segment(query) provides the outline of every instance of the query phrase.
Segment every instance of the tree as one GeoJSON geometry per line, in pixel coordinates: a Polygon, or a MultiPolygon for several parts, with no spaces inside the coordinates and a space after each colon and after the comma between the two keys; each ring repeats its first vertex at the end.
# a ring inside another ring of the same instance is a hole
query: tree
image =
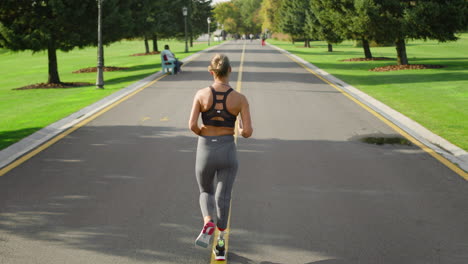
{"type": "Polygon", "coordinates": [[[375,39],[376,32],[381,29],[380,13],[376,9],[374,2],[369,0],[341,0],[337,1],[319,0],[311,0],[311,5],[322,11],[316,14],[322,20],[326,20],[333,29],[335,33],[345,39],[350,39],[362,41],[364,52],[366,58],[372,58],[372,54],[370,48],[369,41],[375,39]]]}
{"type": "MultiPolygon", "coordinates": [[[[1,0],[0,5],[0,45],[14,51],[31,50],[35,52],[47,50],[48,54],[48,83],[61,83],[58,71],[56,50],[69,51],[73,49],[97,44],[97,5],[95,0],[35,0],[29,1],[1,0]]],[[[104,12],[103,23],[104,30],[108,30],[103,39],[103,43],[109,43],[123,37],[125,24],[119,30],[113,29],[109,25],[127,20],[121,16],[127,14],[124,0],[105,0],[104,9],[110,12],[104,12]]]]}
{"type": "Polygon", "coordinates": [[[241,33],[251,33],[255,34],[261,32],[261,19],[259,15],[260,6],[262,0],[233,0],[234,5],[238,6],[240,13],[241,24],[239,22],[241,33]]]}
{"type": "Polygon", "coordinates": [[[300,0],[285,0],[281,4],[279,12],[280,13],[279,22],[279,26],[282,32],[290,34],[294,42],[294,38],[305,38],[305,47],[310,47],[310,42],[309,40],[310,32],[307,32],[306,23],[306,13],[310,8],[308,1],[300,0]]]}
{"type": "Polygon", "coordinates": [[[238,33],[240,28],[241,22],[241,16],[240,11],[238,6],[231,2],[222,2],[217,4],[216,4],[213,10],[213,16],[215,20],[224,25],[224,29],[229,33],[238,33]]]}
{"type": "Polygon", "coordinates": [[[261,18],[262,22],[262,31],[266,31],[267,30],[271,32],[276,32],[280,31],[280,28],[278,24],[278,19],[275,19],[280,16],[279,12],[281,4],[281,0],[263,0],[261,4],[260,13],[261,18]]]}
{"type": "Polygon", "coordinates": [[[213,11],[214,17],[217,21],[225,26],[225,30],[230,33],[239,33],[243,34],[256,33],[254,34],[261,32],[261,17],[258,15],[261,3],[261,0],[233,0],[230,2],[226,2],[218,3],[215,7],[213,11]]]}
{"type": "Polygon", "coordinates": [[[152,10],[156,7],[152,3],[152,1],[146,0],[135,0],[131,2],[131,7],[130,5],[131,15],[131,20],[133,25],[131,33],[131,37],[143,37],[145,46],[145,53],[149,53],[148,35],[152,34],[154,31],[154,21],[151,16],[152,10]]]}
{"type": "Polygon", "coordinates": [[[393,41],[396,47],[399,66],[409,64],[406,51],[406,46],[405,41],[408,39],[434,39],[443,42],[457,40],[456,32],[465,29],[468,23],[467,16],[468,2],[465,0],[447,0],[443,1],[435,0],[427,0],[423,1],[409,0],[402,1],[396,0],[373,0],[376,7],[382,19],[381,22],[386,31],[380,31],[375,37],[377,42],[393,41]]]}
{"type": "Polygon", "coordinates": [[[153,40],[153,51],[158,51],[157,41],[158,37],[168,38],[175,37],[181,37],[180,32],[184,30],[183,26],[182,7],[185,3],[181,0],[160,0],[156,1],[150,0],[130,0],[131,5],[130,8],[131,12],[132,30],[128,37],[133,38],[143,38],[144,41],[145,53],[149,53],[149,40],[153,40]]]}
{"type": "MultiPolygon", "coordinates": [[[[153,38],[153,49],[156,47],[154,51],[158,51],[157,48],[157,39],[174,38],[182,38],[184,33],[184,18],[182,12],[182,7],[185,6],[189,8],[191,6],[186,4],[187,1],[183,0],[160,0],[156,1],[153,1],[154,9],[151,15],[154,24],[152,28],[151,27],[153,38]]],[[[189,13],[190,16],[190,10],[189,13]]]]}
{"type": "Polygon", "coordinates": [[[316,38],[327,41],[328,45],[328,51],[331,52],[333,51],[332,44],[336,44],[342,42],[343,38],[337,33],[333,21],[333,17],[330,16],[327,7],[326,9],[323,3],[327,0],[310,0],[310,9],[306,11],[306,33],[309,37],[316,38]]]}
{"type": "MultiPolygon", "coordinates": [[[[206,33],[208,24],[206,19],[215,15],[212,13],[213,9],[211,5],[211,0],[191,0],[193,6],[192,11],[190,14],[190,31],[192,35],[196,38],[202,34],[206,33]]],[[[212,26],[215,26],[214,23],[212,23],[212,26]]],[[[216,17],[215,20],[220,21],[216,19],[216,17]]],[[[212,31],[212,29],[209,30],[212,31]]]]}
{"type": "Polygon", "coordinates": [[[238,25],[236,21],[232,18],[226,18],[228,19],[224,20],[224,23],[222,23],[224,26],[225,31],[229,33],[234,33],[238,32],[238,25]]]}

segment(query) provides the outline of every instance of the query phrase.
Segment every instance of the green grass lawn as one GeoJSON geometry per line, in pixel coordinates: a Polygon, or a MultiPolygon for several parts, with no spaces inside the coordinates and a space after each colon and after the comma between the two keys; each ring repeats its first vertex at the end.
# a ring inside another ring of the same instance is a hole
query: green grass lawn
{"type": "Polygon", "coordinates": [[[407,46],[407,52],[410,64],[434,64],[446,66],[439,69],[405,70],[386,72],[373,72],[368,70],[377,67],[396,64],[396,51],[394,47],[375,47],[371,49],[374,57],[385,57],[394,58],[394,61],[342,62],[340,60],[352,58],[364,57],[363,49],[354,47],[352,42],[344,42],[338,45],[334,45],[334,53],[327,52],[327,45],[323,42],[311,42],[312,48],[304,48],[302,42],[294,45],[289,42],[270,40],[268,42],[284,49],[302,58],[370,95],[416,121],[430,130],[465,150],[468,150],[468,52],[468,34],[462,34],[457,42],[441,43],[434,41],[410,41],[407,46]]]}
{"type": "MultiPolygon", "coordinates": [[[[13,90],[13,89],[36,83],[47,82],[48,65],[46,52],[33,53],[29,51],[15,53],[4,49],[0,49],[0,150],[18,141],[22,138],[91,104],[127,86],[160,70],[160,55],[138,56],[129,56],[133,54],[144,52],[144,41],[121,41],[105,47],[105,66],[128,67],[128,70],[111,72],[104,72],[105,90],[95,89],[95,85],[77,88],[53,89],[13,90]]],[[[96,67],[97,51],[95,47],[82,49],[77,49],[67,53],[58,52],[58,64],[60,77],[62,82],[83,82],[96,83],[96,73],[86,73],[74,74],[73,71],[89,67],[96,67]]],[[[194,44],[189,53],[184,53],[186,43],[173,40],[169,41],[158,41],[160,51],[165,44],[169,44],[173,52],[180,59],[207,48],[207,43],[194,44]]]]}

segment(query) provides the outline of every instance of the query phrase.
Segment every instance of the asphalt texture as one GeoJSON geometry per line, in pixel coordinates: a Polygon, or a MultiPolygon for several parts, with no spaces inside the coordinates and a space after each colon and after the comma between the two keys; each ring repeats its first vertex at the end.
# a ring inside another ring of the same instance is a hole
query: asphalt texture
{"type": "Polygon", "coordinates": [[[213,83],[207,69],[212,54],[219,52],[229,55],[233,68],[230,85],[236,87],[242,51],[245,44],[241,90],[250,102],[254,131],[252,138],[238,140],[239,172],[234,186],[229,241],[228,263],[251,264],[464,264],[468,263],[468,185],[464,179],[416,146],[394,145],[371,145],[360,141],[367,136],[401,137],[382,121],[278,51],[254,41],[228,43],[201,56],[183,66],[183,72],[174,76],[167,76],[113,108],[30,159],[0,178],[0,263],[210,263],[211,251],[195,248],[194,241],[203,226],[198,201],[198,189],[194,175],[196,138],[187,127],[192,100],[197,90],[213,83]]]}

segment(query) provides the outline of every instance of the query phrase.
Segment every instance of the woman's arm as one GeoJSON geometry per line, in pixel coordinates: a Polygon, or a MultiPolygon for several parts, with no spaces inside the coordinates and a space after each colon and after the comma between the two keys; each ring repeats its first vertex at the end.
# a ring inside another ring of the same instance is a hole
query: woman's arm
{"type": "Polygon", "coordinates": [[[201,108],[199,100],[199,93],[198,91],[194,98],[191,112],[189,122],[189,127],[196,135],[200,135],[201,131],[200,127],[198,125],[198,120],[200,112],[200,108],[201,108]]]}
{"type": "Polygon", "coordinates": [[[242,101],[241,110],[240,115],[241,113],[241,118],[239,121],[239,133],[245,138],[247,138],[251,136],[253,132],[251,117],[250,112],[249,104],[246,97],[242,95],[242,101]]]}

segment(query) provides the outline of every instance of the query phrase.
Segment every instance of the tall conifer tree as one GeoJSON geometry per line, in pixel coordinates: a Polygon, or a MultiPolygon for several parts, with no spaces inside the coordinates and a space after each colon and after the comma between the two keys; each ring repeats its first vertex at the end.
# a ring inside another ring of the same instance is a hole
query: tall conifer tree
{"type": "Polygon", "coordinates": [[[310,8],[309,1],[305,0],[286,0],[282,2],[280,9],[279,26],[281,30],[285,33],[290,34],[293,39],[293,43],[295,38],[304,38],[305,40],[304,47],[310,47],[309,36],[309,32],[307,32],[306,23],[306,13],[310,8]]]}

